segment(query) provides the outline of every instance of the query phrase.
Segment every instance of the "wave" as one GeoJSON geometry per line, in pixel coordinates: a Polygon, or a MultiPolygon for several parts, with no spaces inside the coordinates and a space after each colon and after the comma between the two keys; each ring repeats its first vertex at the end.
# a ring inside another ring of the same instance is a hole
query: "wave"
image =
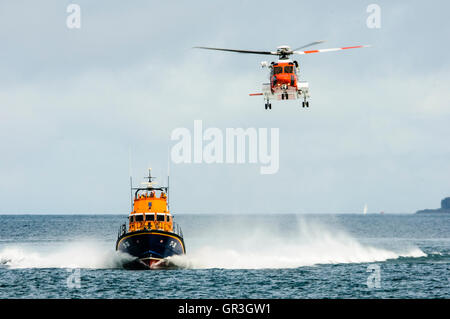
{"type": "Polygon", "coordinates": [[[121,268],[123,263],[134,258],[129,255],[111,250],[106,249],[93,243],[83,242],[67,244],[55,248],[50,251],[43,251],[34,247],[23,247],[19,246],[5,247],[0,251],[0,266],[7,268],[89,268],[98,269],[121,268]]]}
{"type": "MultiPolygon", "coordinates": [[[[421,258],[429,256],[419,248],[414,246],[391,248],[385,248],[362,243],[335,225],[331,227],[299,217],[297,230],[288,235],[274,227],[252,224],[251,231],[247,225],[225,225],[211,226],[197,234],[198,238],[192,238],[192,246],[189,238],[185,238],[189,250],[187,255],[169,257],[168,261],[179,268],[202,269],[216,268],[235,269],[293,268],[323,264],[361,263],[379,262],[404,258],[421,258]]],[[[80,242],[76,243],[63,243],[54,247],[42,247],[4,246],[0,251],[0,267],[15,268],[88,268],[99,269],[122,268],[123,263],[133,260],[132,256],[115,251],[109,246],[105,247],[96,242],[80,242]]]]}
{"type": "MultiPolygon", "coordinates": [[[[287,237],[276,233],[272,230],[265,229],[253,230],[250,235],[248,230],[234,228],[233,234],[229,234],[226,241],[216,241],[211,245],[201,246],[184,256],[175,256],[168,258],[171,262],[179,267],[200,269],[211,268],[238,269],[287,268],[293,268],[323,264],[360,263],[380,262],[405,257],[417,258],[428,256],[420,248],[412,246],[394,250],[394,249],[381,248],[361,243],[344,231],[330,228],[318,223],[300,219],[297,235],[287,237]]],[[[212,237],[218,234],[215,230],[211,230],[212,237]]]]}

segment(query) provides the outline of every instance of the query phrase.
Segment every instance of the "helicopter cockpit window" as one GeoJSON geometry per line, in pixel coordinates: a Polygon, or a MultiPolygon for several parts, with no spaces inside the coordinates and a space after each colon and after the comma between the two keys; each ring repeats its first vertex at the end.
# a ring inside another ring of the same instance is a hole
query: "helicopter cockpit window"
{"type": "Polygon", "coordinates": [[[143,220],[143,215],[136,215],[135,218],[136,222],[142,222],[143,220]]]}
{"type": "Polygon", "coordinates": [[[293,66],[285,66],[284,68],[284,72],[287,73],[293,73],[293,66]]]}
{"type": "Polygon", "coordinates": [[[273,69],[273,73],[275,74],[279,74],[283,72],[283,68],[281,67],[274,67],[273,69]]]}

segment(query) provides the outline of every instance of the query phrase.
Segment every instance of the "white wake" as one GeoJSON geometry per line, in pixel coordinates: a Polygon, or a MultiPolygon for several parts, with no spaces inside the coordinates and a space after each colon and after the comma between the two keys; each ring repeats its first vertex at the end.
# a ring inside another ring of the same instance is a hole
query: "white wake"
{"type": "Polygon", "coordinates": [[[124,261],[133,259],[131,256],[114,251],[112,248],[107,249],[95,243],[85,242],[74,243],[59,245],[55,247],[46,247],[46,249],[41,249],[31,246],[7,246],[0,249],[0,266],[11,268],[90,268],[97,269],[120,268],[124,261]]]}
{"type": "Polygon", "coordinates": [[[398,249],[390,249],[375,247],[371,245],[361,243],[344,231],[332,229],[321,224],[300,219],[298,233],[288,238],[269,229],[250,229],[254,226],[244,227],[234,227],[228,236],[222,237],[217,235],[220,231],[211,230],[211,244],[200,245],[184,256],[173,256],[169,260],[180,267],[191,268],[258,269],[267,268],[292,268],[322,264],[357,263],[380,262],[401,257],[425,257],[425,253],[417,247],[411,246],[398,249]]]}
{"type": "MultiPolygon", "coordinates": [[[[380,262],[401,257],[423,257],[427,256],[420,248],[412,246],[392,248],[381,247],[362,243],[343,230],[328,226],[302,218],[297,221],[299,226],[296,232],[289,236],[266,225],[259,225],[243,223],[230,225],[211,225],[206,229],[202,229],[195,233],[195,238],[184,237],[188,251],[187,255],[170,257],[169,261],[182,268],[201,269],[215,268],[234,269],[291,268],[321,264],[358,263],[380,262]]],[[[92,268],[96,269],[121,268],[123,263],[132,259],[129,255],[118,253],[109,245],[102,246],[97,243],[87,242],[80,242],[47,247],[5,246],[0,249],[0,267],[17,268],[92,268]]]]}

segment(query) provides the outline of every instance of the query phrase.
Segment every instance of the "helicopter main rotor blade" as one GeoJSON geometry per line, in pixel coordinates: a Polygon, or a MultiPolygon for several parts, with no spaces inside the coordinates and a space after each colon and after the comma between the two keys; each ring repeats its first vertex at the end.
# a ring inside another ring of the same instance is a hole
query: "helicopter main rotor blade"
{"type": "Polygon", "coordinates": [[[300,47],[298,47],[292,50],[293,51],[295,51],[311,46],[315,45],[326,42],[323,40],[319,40],[321,41],[316,41],[305,45],[300,47]]]}
{"type": "Polygon", "coordinates": [[[227,52],[246,53],[252,54],[269,55],[277,55],[277,53],[276,52],[264,51],[258,51],[244,50],[226,49],[221,48],[203,47],[193,47],[195,48],[211,50],[225,51],[227,52]]]}
{"type": "Polygon", "coordinates": [[[351,49],[367,47],[370,47],[370,45],[357,45],[359,46],[343,47],[339,48],[323,49],[316,50],[302,51],[293,51],[294,54],[298,54],[300,55],[314,53],[328,52],[335,51],[351,49]]]}

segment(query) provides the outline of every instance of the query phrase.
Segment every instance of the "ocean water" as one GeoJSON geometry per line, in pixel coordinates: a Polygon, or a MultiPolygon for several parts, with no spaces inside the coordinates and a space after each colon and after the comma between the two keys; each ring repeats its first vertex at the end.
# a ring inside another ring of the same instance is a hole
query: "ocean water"
{"type": "Polygon", "coordinates": [[[122,269],[121,265],[129,256],[117,254],[114,250],[118,226],[127,220],[125,215],[0,215],[0,298],[392,298],[450,298],[450,215],[440,215],[314,215],[176,215],[175,220],[182,226],[187,250],[187,255],[171,259],[181,267],[175,270],[132,271],[122,269]]]}

